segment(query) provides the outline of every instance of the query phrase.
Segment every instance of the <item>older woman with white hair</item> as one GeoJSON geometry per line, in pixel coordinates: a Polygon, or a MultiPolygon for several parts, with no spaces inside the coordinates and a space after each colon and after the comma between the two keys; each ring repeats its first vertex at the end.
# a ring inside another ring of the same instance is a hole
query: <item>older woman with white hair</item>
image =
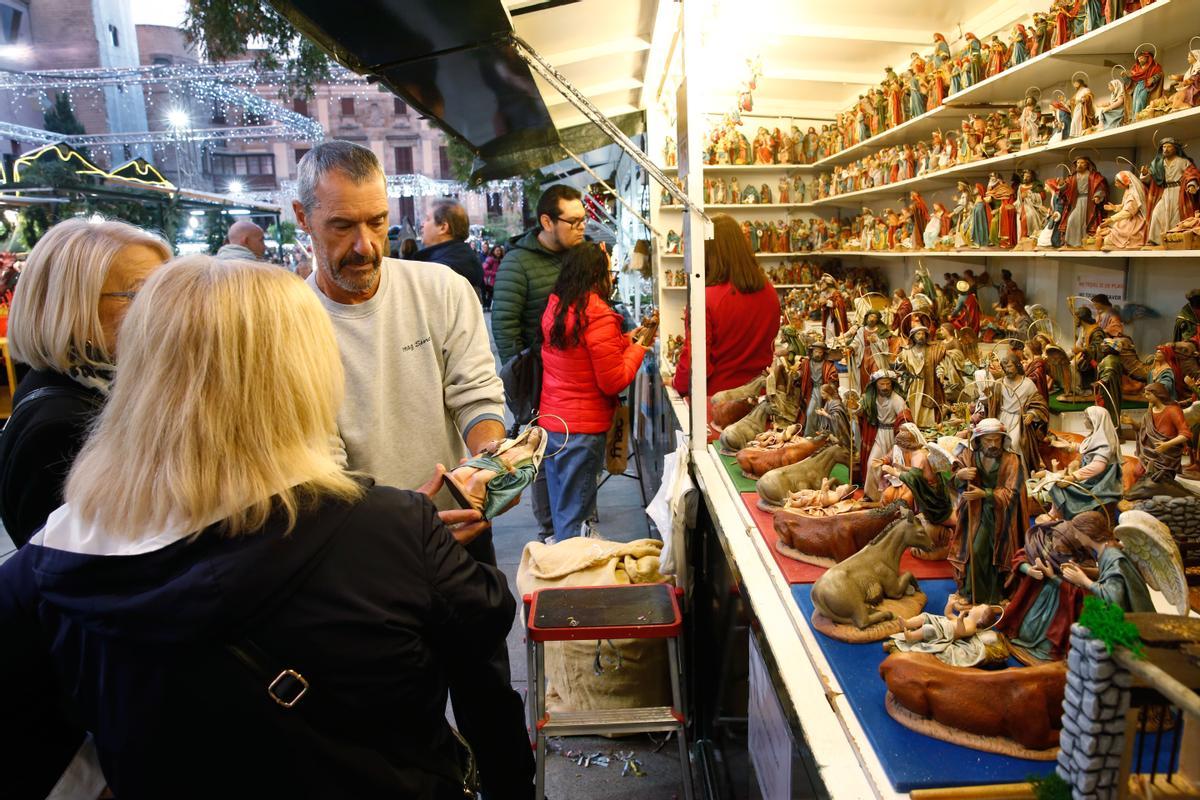
{"type": "MultiPolygon", "coordinates": [[[[380,486],[342,469],[329,446],[343,398],[343,372],[331,323],[314,293],[292,274],[271,265],[199,257],[175,260],[146,283],[124,322],[118,379],[91,435],[70,472],[64,504],[30,542],[0,568],[0,625],[8,655],[0,661],[0,681],[13,688],[0,702],[2,728],[20,731],[54,717],[62,694],[68,710],[92,733],[103,774],[117,797],[205,798],[229,795],[271,797],[462,797],[470,757],[446,722],[447,672],[486,659],[506,638],[516,607],[502,572],[473,560],[442,523],[428,495],[380,486]]],[[[0,779],[0,794],[21,762],[10,760],[0,779]]],[[[422,489],[430,495],[440,488],[440,477],[422,489]]]]}
{"type": "Polygon", "coordinates": [[[64,221],[52,227],[32,249],[15,290],[8,323],[9,346],[14,360],[31,367],[14,393],[14,411],[0,438],[0,517],[14,543],[21,546],[44,523],[49,513],[62,503],[63,482],[91,423],[110,390],[121,320],[144,280],[171,257],[171,250],[162,238],[120,221],[91,222],[81,218],[64,221]]]}

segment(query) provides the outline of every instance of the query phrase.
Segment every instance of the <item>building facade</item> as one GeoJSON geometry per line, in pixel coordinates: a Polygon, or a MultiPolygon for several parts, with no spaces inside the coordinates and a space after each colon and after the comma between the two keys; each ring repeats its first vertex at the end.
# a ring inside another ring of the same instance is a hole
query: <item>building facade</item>
{"type": "MultiPolygon", "coordinates": [[[[0,0],[0,70],[17,71],[56,69],[133,66],[139,63],[138,42],[128,3],[121,0],[0,0]]],[[[100,133],[147,130],[146,100],[139,88],[118,85],[72,92],[70,98],[76,117],[88,133],[100,133]]],[[[54,92],[45,97],[19,91],[0,90],[0,117],[5,121],[39,129],[44,127],[43,113],[48,102],[53,102],[54,92]]],[[[151,158],[151,152],[144,144],[92,151],[92,156],[104,166],[114,166],[136,156],[151,158]]],[[[6,162],[35,146],[30,143],[12,139],[0,145],[6,162]]]]}

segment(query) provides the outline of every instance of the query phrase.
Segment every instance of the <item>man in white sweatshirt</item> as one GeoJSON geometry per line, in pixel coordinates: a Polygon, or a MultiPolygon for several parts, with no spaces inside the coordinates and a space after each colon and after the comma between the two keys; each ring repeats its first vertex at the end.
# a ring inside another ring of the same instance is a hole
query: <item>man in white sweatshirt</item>
{"type": "MultiPolygon", "coordinates": [[[[449,468],[504,436],[502,383],[497,376],[481,309],[470,283],[447,267],[387,258],[388,202],[383,170],[372,150],[336,139],[316,145],[298,164],[297,198],[292,204],[300,227],[312,236],[315,271],[308,279],[333,321],[346,377],[346,399],[338,421],[350,468],[367,473],[384,485],[413,489],[425,481],[436,463],[449,468]]],[[[457,723],[477,754],[485,798],[532,797],[533,761],[526,734],[520,696],[512,689],[506,648],[502,646],[488,664],[451,664],[450,691],[457,723]]],[[[478,561],[496,565],[491,536],[478,512],[458,510],[443,496],[441,516],[478,561]]]]}

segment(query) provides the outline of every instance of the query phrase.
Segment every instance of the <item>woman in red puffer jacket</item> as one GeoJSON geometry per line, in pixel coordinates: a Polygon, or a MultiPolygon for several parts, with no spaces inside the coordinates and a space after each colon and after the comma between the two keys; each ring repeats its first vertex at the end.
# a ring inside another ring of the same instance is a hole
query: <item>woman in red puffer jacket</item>
{"type": "Polygon", "coordinates": [[[598,474],[604,462],[606,436],[612,422],[618,394],[632,383],[651,342],[639,343],[641,328],[626,336],[621,330],[622,317],[605,302],[612,290],[608,256],[602,246],[587,241],[568,251],[541,321],[543,373],[539,423],[549,432],[545,468],[556,541],[580,535],[582,525],[595,508],[598,474]]]}

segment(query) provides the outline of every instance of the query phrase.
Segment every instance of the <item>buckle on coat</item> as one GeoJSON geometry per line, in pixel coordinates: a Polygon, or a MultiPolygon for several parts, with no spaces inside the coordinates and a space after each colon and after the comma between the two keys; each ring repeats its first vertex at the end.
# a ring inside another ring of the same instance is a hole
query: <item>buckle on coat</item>
{"type": "Polygon", "coordinates": [[[308,681],[299,673],[291,669],[284,669],[276,677],[267,688],[267,692],[273,701],[285,708],[293,708],[307,692],[309,687],[308,681]]]}

